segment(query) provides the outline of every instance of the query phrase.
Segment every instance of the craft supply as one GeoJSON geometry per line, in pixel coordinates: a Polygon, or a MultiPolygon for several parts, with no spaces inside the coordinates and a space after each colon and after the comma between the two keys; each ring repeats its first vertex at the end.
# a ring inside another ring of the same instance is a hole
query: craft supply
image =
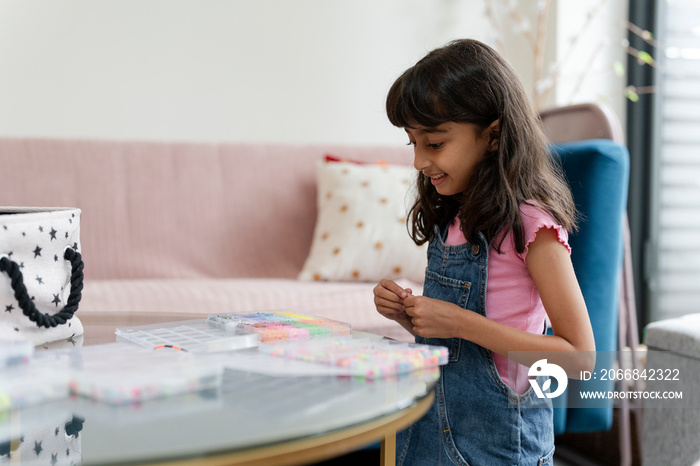
{"type": "Polygon", "coordinates": [[[219,387],[224,367],[219,361],[210,360],[182,351],[156,351],[125,343],[112,343],[112,344],[88,346],[71,354],[71,372],[69,385],[71,393],[113,404],[121,404],[174,396],[179,394],[219,387]]]}
{"type": "Polygon", "coordinates": [[[27,341],[21,340],[17,341],[9,340],[0,340],[0,371],[3,369],[23,364],[27,364],[34,352],[34,345],[27,341]]]}
{"type": "Polygon", "coordinates": [[[319,339],[315,340],[282,342],[274,345],[264,344],[259,347],[259,351],[270,356],[330,365],[346,369],[349,374],[375,378],[447,364],[448,360],[448,351],[446,347],[407,343],[390,340],[377,340],[344,336],[346,337],[319,339]]]}
{"type": "Polygon", "coordinates": [[[168,348],[180,351],[188,351],[178,346],[170,345],[158,345],[153,349],[157,349],[168,348]]]}
{"type": "Polygon", "coordinates": [[[0,411],[31,406],[66,397],[68,393],[68,377],[65,371],[61,371],[58,367],[47,366],[37,362],[34,356],[34,345],[30,342],[22,340],[1,340],[0,345],[0,411]]]}
{"type": "Polygon", "coordinates": [[[6,410],[41,404],[68,396],[68,376],[66,372],[51,368],[44,367],[31,362],[27,364],[18,365],[0,371],[0,412],[6,410]]]}
{"type": "Polygon", "coordinates": [[[224,327],[240,328],[260,336],[261,342],[267,342],[294,339],[307,339],[322,336],[329,336],[350,335],[352,325],[323,317],[295,313],[284,311],[274,311],[243,314],[225,314],[209,315],[209,321],[224,327]]]}
{"type": "Polygon", "coordinates": [[[163,347],[171,347],[190,352],[210,352],[236,350],[258,346],[260,338],[255,334],[234,326],[224,326],[210,322],[206,319],[190,320],[120,328],[116,329],[117,341],[130,342],[151,349],[163,347]]]}

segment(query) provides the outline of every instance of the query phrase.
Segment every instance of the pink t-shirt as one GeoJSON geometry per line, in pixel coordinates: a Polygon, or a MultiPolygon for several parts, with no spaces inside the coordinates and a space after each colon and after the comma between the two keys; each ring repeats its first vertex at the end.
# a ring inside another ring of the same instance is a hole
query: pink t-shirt
{"type": "MultiPolygon", "coordinates": [[[[568,232],[548,214],[540,208],[522,204],[520,208],[524,226],[526,248],[522,254],[516,252],[512,230],[508,232],[501,246],[501,255],[492,247],[489,252],[486,300],[486,309],[487,317],[502,324],[532,333],[541,334],[544,329],[546,313],[538,291],[524,261],[530,245],[541,228],[555,229],[560,242],[571,252],[568,242],[568,232]]],[[[517,393],[522,394],[530,387],[527,374],[528,368],[511,361],[505,357],[494,353],[494,360],[501,379],[517,393]]],[[[460,228],[460,219],[456,218],[449,228],[445,244],[452,245],[464,244],[466,240],[460,228]]]]}

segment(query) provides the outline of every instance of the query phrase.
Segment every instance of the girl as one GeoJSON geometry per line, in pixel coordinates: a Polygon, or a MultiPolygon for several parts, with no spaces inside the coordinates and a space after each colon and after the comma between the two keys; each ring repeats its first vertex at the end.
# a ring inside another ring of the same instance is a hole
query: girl
{"type": "Polygon", "coordinates": [[[431,52],[397,79],[387,95],[387,113],[392,124],[404,128],[414,149],[414,165],[418,172],[418,195],[409,215],[411,235],[416,244],[430,243],[423,296],[416,296],[389,280],[382,280],[374,289],[374,302],[379,313],[398,322],[415,335],[416,342],[448,346],[450,363],[443,367],[434,405],[424,417],[397,437],[398,464],[551,465],[554,448],[551,400],[538,399],[528,380],[528,367],[549,354],[568,355],[557,361],[571,373],[594,368],[595,346],[587,310],[570,261],[567,231],[574,229],[576,207],[560,172],[550,158],[546,137],[517,77],[505,60],[489,47],[475,40],[459,40],[431,52]],[[544,335],[546,316],[550,320],[554,335],[544,335]]]}

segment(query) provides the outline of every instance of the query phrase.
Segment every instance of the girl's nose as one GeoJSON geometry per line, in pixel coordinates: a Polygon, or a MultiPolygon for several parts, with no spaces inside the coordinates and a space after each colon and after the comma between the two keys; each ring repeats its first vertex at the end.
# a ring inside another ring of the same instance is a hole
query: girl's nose
{"type": "Polygon", "coordinates": [[[429,166],[429,159],[421,154],[421,152],[418,148],[414,148],[414,168],[419,171],[423,170],[429,166]]]}

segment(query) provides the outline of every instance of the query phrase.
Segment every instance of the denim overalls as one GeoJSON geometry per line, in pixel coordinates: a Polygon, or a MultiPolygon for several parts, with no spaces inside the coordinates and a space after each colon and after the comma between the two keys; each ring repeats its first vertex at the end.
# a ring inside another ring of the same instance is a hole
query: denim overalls
{"type": "MultiPolygon", "coordinates": [[[[551,465],[554,448],[553,426],[551,400],[538,399],[531,387],[524,395],[518,395],[503,382],[496,369],[491,351],[463,339],[428,339],[416,336],[416,342],[446,346],[449,350],[449,364],[441,367],[441,377],[435,388],[435,401],[427,414],[413,425],[397,435],[397,464],[427,466],[440,464],[482,466],[519,465],[551,465]]],[[[428,264],[424,287],[424,296],[451,302],[470,312],[474,311],[486,316],[486,291],[489,244],[481,233],[478,243],[468,243],[455,246],[445,245],[443,237],[436,226],[435,235],[428,248],[428,264]]]]}

